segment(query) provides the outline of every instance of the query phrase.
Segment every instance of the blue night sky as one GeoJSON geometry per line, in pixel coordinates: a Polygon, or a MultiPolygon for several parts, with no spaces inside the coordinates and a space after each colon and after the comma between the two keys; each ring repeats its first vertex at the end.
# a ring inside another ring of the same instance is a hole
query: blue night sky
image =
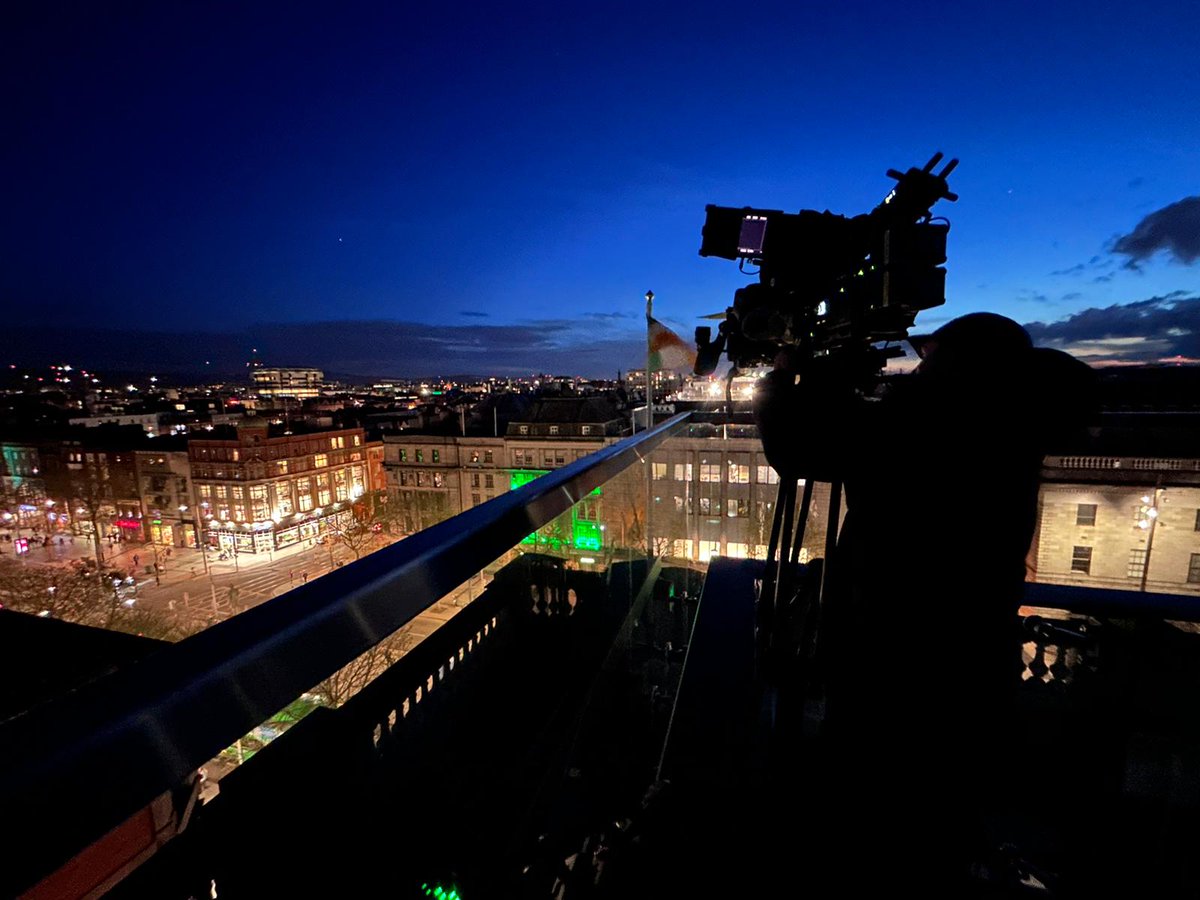
{"type": "MultiPolygon", "coordinates": [[[[643,292],[654,289],[658,315],[689,338],[699,315],[724,309],[745,279],[733,263],[697,256],[705,203],[865,213],[890,189],[884,170],[922,164],[937,149],[962,160],[950,183],[963,199],[936,210],[952,219],[947,305],[918,320],[931,328],[952,315],[987,308],[1033,324],[1036,338],[1096,359],[1200,358],[1200,5],[1193,3],[880,4],[575,4],[114,4],[127,12],[37,10],[5,27],[5,166],[0,301],[17,336],[35,330],[78,363],[186,368],[197,355],[243,360],[255,345],[266,361],[366,374],[563,371],[604,376],[640,363],[644,348],[643,292]]],[[[35,362],[43,341],[23,341],[12,360],[35,362]]]]}

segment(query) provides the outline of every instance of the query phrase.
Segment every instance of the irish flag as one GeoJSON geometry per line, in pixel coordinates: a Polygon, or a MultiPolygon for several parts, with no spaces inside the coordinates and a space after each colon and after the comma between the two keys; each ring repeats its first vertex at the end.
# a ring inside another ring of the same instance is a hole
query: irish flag
{"type": "Polygon", "coordinates": [[[686,370],[690,372],[695,368],[696,354],[692,346],[667,327],[649,315],[647,315],[649,352],[648,361],[651,370],[686,370]]]}

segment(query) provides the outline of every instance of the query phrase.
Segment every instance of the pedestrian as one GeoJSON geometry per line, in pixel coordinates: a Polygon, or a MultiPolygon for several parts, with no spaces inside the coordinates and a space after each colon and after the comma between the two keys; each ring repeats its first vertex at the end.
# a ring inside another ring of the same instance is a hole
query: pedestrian
{"type": "Polygon", "coordinates": [[[167,547],[166,551],[166,555],[168,559],[171,557],[173,548],[171,547],[167,547]]]}
{"type": "Polygon", "coordinates": [[[139,563],[139,555],[134,553],[133,558],[133,564],[135,568],[139,563]]]}
{"type": "Polygon", "coordinates": [[[294,584],[294,570],[289,570],[289,584],[294,584]]]}
{"type": "Polygon", "coordinates": [[[307,583],[308,576],[306,571],[302,572],[302,583],[307,583]]]}
{"type": "Polygon", "coordinates": [[[195,577],[196,575],[196,570],[195,566],[191,566],[190,571],[191,577],[195,577]]]}

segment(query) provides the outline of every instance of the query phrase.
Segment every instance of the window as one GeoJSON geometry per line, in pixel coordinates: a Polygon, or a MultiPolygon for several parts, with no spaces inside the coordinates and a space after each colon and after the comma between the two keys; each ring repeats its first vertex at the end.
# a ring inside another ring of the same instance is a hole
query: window
{"type": "Polygon", "coordinates": [[[559,426],[555,425],[551,425],[549,428],[549,434],[554,435],[559,435],[559,426]]]}
{"type": "Polygon", "coordinates": [[[565,452],[562,450],[557,450],[555,453],[555,460],[556,464],[561,466],[565,464],[565,452]]]}
{"type": "Polygon", "coordinates": [[[676,495],[674,499],[675,510],[678,512],[682,512],[684,508],[684,497],[676,495]]]}
{"type": "Polygon", "coordinates": [[[410,482],[410,473],[407,471],[400,471],[400,482],[401,486],[409,486],[410,482]]]}
{"type": "Polygon", "coordinates": [[[326,467],[328,464],[328,456],[324,453],[319,453],[314,456],[314,467],[319,468],[326,467]]]}
{"type": "Polygon", "coordinates": [[[433,475],[433,486],[439,488],[444,486],[445,481],[443,473],[439,472],[435,472],[433,475]]]}
{"type": "Polygon", "coordinates": [[[358,434],[353,437],[353,446],[360,446],[361,442],[361,438],[358,434]]]}
{"type": "Polygon", "coordinates": [[[303,512],[310,511],[314,505],[311,495],[306,493],[301,493],[298,498],[299,509],[303,512]]]}
{"type": "Polygon", "coordinates": [[[1094,526],[1096,522],[1096,518],[1097,504],[1077,504],[1077,511],[1076,522],[1077,526],[1094,526]]]}
{"type": "Polygon", "coordinates": [[[545,466],[549,467],[553,465],[553,455],[552,451],[547,450],[543,452],[543,459],[545,466]]]}
{"type": "Polygon", "coordinates": [[[478,493],[472,493],[471,500],[472,506],[479,506],[481,503],[481,495],[478,493]]]}
{"type": "Polygon", "coordinates": [[[727,516],[743,518],[748,517],[749,513],[749,504],[747,500],[743,499],[728,498],[727,503],[727,516]]]}
{"type": "Polygon", "coordinates": [[[234,520],[240,522],[246,521],[245,508],[241,503],[233,507],[233,512],[234,520]]]}
{"type": "Polygon", "coordinates": [[[239,500],[244,500],[244,489],[240,485],[229,488],[232,499],[239,500]]]}
{"type": "Polygon", "coordinates": [[[1197,509],[1195,522],[1194,529],[1195,531],[1200,532],[1200,509],[1197,509]]]}
{"type": "Polygon", "coordinates": [[[735,484],[748,484],[750,467],[746,465],[737,464],[731,461],[728,465],[728,483],[735,484]]]}
{"type": "Polygon", "coordinates": [[[281,460],[276,463],[277,473],[283,475],[288,474],[289,470],[289,464],[287,460],[281,460]]]}
{"type": "Polygon", "coordinates": [[[1200,554],[1194,552],[1190,557],[1187,579],[1187,583],[1200,583],[1200,554]]]}
{"type": "Polygon", "coordinates": [[[402,448],[403,449],[399,449],[399,462],[407,462],[408,456],[407,450],[402,448]]]}
{"type": "Polygon", "coordinates": [[[471,478],[471,486],[474,488],[480,488],[480,477],[479,473],[472,473],[471,478]]]}
{"type": "Polygon", "coordinates": [[[591,435],[591,425],[582,425],[580,428],[580,433],[583,435],[591,435]]]}
{"type": "Polygon", "coordinates": [[[493,451],[488,450],[484,452],[484,462],[487,464],[493,464],[493,451]]]}
{"type": "Polygon", "coordinates": [[[419,463],[424,462],[424,454],[423,449],[417,449],[415,452],[415,461],[419,463]]]}
{"type": "Polygon", "coordinates": [[[515,467],[520,468],[525,466],[525,454],[523,450],[515,450],[513,457],[515,467]]]}
{"type": "Polygon", "coordinates": [[[484,479],[484,487],[488,489],[494,489],[494,476],[491,474],[485,474],[484,479]]]}
{"type": "Polygon", "coordinates": [[[437,449],[432,449],[432,463],[440,463],[440,451],[437,449]]]}
{"type": "Polygon", "coordinates": [[[231,450],[231,457],[232,461],[240,461],[240,456],[239,451],[236,449],[231,450]]]}
{"type": "Polygon", "coordinates": [[[426,480],[425,473],[419,470],[416,474],[416,484],[418,487],[422,487],[426,485],[426,480]]]}
{"type": "Polygon", "coordinates": [[[576,507],[576,520],[593,522],[598,520],[598,511],[597,504],[590,500],[585,499],[579,502],[576,507]]]}
{"type": "Polygon", "coordinates": [[[700,466],[700,482],[720,482],[721,478],[721,467],[717,464],[712,464],[702,463],[700,466]]]}
{"type": "Polygon", "coordinates": [[[707,562],[713,557],[720,556],[720,541],[705,541],[701,540],[699,543],[699,560],[702,562],[707,562]]]}
{"type": "Polygon", "coordinates": [[[210,499],[212,496],[212,486],[205,484],[198,485],[199,496],[204,499],[210,499]]]}
{"type": "Polygon", "coordinates": [[[726,555],[733,558],[743,559],[748,557],[749,548],[746,543],[728,542],[726,555]]]}
{"type": "Polygon", "coordinates": [[[1140,579],[1145,571],[1146,557],[1146,552],[1145,548],[1135,548],[1130,551],[1129,563],[1127,573],[1127,577],[1140,579]]]}
{"type": "Polygon", "coordinates": [[[1088,546],[1074,546],[1071,565],[1071,571],[1089,575],[1092,556],[1092,547],[1088,546]]]}
{"type": "Polygon", "coordinates": [[[331,501],[331,490],[327,487],[321,487],[318,494],[318,501],[320,505],[325,506],[329,505],[331,501]]]}
{"type": "Polygon", "coordinates": [[[690,540],[681,540],[677,539],[672,542],[672,556],[676,558],[687,559],[691,559],[692,555],[692,545],[690,540]]]}
{"type": "Polygon", "coordinates": [[[683,464],[676,463],[674,466],[674,480],[679,481],[685,481],[689,482],[693,480],[693,468],[691,463],[683,464]]]}
{"type": "Polygon", "coordinates": [[[654,481],[666,480],[668,472],[667,465],[668,464],[655,462],[656,463],[652,463],[652,477],[654,481]]]}
{"type": "Polygon", "coordinates": [[[529,432],[529,425],[519,425],[519,433],[526,436],[529,432]]]}
{"type": "Polygon", "coordinates": [[[758,484],[777,484],[779,480],[778,474],[770,465],[757,465],[756,478],[758,484]]]}
{"type": "Polygon", "coordinates": [[[265,485],[258,485],[249,487],[250,498],[255,501],[265,501],[267,497],[265,485]]]}
{"type": "Polygon", "coordinates": [[[337,449],[337,439],[332,437],[330,439],[330,449],[337,449]]]}
{"type": "Polygon", "coordinates": [[[471,455],[471,463],[480,463],[480,455],[479,451],[473,451],[471,455]]]}
{"type": "Polygon", "coordinates": [[[712,510],[712,503],[711,498],[705,497],[699,499],[700,515],[710,515],[712,510]]]}

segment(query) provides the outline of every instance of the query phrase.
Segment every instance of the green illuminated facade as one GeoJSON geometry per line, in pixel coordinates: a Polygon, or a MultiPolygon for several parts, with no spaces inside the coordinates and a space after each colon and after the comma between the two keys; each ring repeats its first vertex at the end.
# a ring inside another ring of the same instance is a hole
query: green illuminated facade
{"type": "MultiPolygon", "coordinates": [[[[548,525],[525,538],[521,543],[528,546],[544,547],[556,552],[565,548],[586,551],[601,551],[604,545],[604,532],[600,526],[598,512],[598,501],[591,499],[602,496],[602,489],[598,486],[586,499],[574,505],[570,512],[570,526],[568,532],[565,515],[561,516],[548,525]]],[[[510,490],[516,490],[545,474],[549,470],[521,469],[511,469],[510,473],[510,490]]]]}

